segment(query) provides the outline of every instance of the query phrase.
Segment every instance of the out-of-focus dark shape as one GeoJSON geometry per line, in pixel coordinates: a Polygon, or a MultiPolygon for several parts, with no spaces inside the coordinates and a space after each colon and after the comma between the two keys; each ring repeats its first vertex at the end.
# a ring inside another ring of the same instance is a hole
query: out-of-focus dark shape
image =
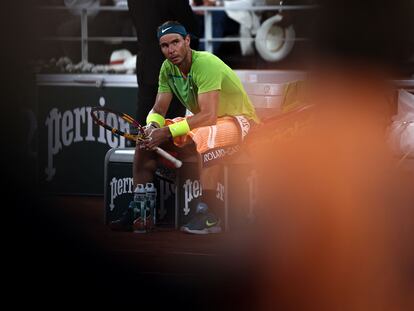
{"type": "Polygon", "coordinates": [[[408,74],[414,72],[414,65],[411,58],[414,54],[414,40],[412,34],[414,30],[414,1],[398,0],[400,1],[368,0],[361,1],[353,0],[318,0],[319,9],[315,11],[316,15],[312,38],[316,54],[325,61],[329,58],[357,61],[386,67],[397,75],[408,74]]]}

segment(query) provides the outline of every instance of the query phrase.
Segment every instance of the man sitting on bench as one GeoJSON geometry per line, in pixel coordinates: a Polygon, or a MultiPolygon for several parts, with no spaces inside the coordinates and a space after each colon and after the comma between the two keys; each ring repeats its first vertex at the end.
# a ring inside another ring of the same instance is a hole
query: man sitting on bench
{"type": "MultiPolygon", "coordinates": [[[[159,146],[167,150],[172,150],[167,145],[173,142],[176,147],[182,148],[188,145],[195,145],[200,161],[200,179],[203,190],[202,201],[198,206],[196,216],[180,229],[184,232],[198,234],[217,233],[221,231],[220,221],[214,212],[214,207],[216,203],[216,190],[220,166],[216,165],[218,160],[234,152],[248,132],[251,126],[259,122],[253,106],[246,93],[240,80],[234,71],[212,53],[195,51],[190,48],[190,36],[180,23],[173,21],[168,21],[160,26],[157,33],[161,50],[166,59],[163,63],[160,71],[158,93],[153,107],[147,117],[147,124],[145,128],[148,139],[137,143],[134,159],[133,170],[134,186],[152,181],[157,165],[157,155],[151,150],[159,146]],[[164,119],[174,93],[180,101],[193,115],[186,118],[164,119]]],[[[111,223],[113,229],[126,228],[131,228],[131,220],[121,219],[111,223]]]]}

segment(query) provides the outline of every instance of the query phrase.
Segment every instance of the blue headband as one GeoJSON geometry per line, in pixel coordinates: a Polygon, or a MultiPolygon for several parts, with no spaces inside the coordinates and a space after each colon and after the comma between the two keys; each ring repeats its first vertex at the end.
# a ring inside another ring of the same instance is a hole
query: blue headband
{"type": "Polygon", "coordinates": [[[163,26],[159,29],[157,34],[158,40],[164,35],[168,34],[175,33],[182,35],[184,37],[188,34],[184,26],[175,24],[168,24],[163,26]]]}

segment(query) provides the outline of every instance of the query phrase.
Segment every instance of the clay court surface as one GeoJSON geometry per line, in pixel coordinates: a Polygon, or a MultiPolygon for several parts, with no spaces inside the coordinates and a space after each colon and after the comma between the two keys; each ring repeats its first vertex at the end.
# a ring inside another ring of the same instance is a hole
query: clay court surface
{"type": "Polygon", "coordinates": [[[246,307],[253,294],[249,280],[253,274],[254,264],[251,258],[253,241],[240,232],[203,236],[188,235],[172,229],[160,229],[155,232],[143,234],[125,232],[113,232],[105,226],[103,218],[103,197],[73,196],[46,196],[39,198],[38,203],[27,211],[29,217],[25,217],[25,228],[21,228],[14,241],[15,253],[17,259],[14,263],[16,276],[21,275],[23,280],[19,286],[25,287],[33,293],[34,299],[33,303],[48,304],[55,300],[76,306],[84,305],[127,306],[148,306],[153,307],[180,306],[205,310],[217,309],[223,307],[228,303],[234,306],[239,303],[246,307]]]}

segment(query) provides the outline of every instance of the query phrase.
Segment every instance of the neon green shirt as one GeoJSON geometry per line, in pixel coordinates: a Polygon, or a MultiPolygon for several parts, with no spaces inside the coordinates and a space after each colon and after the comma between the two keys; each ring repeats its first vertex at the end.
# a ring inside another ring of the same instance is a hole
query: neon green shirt
{"type": "Polygon", "coordinates": [[[206,92],[220,90],[218,113],[218,117],[243,115],[249,119],[259,122],[254,107],[246,93],[240,80],[233,70],[229,67],[221,60],[213,54],[206,52],[201,52],[192,50],[192,63],[190,71],[185,79],[178,67],[167,60],[164,61],[160,70],[158,92],[161,93],[174,93],[184,106],[190,111],[195,114],[200,111],[197,100],[197,95],[206,92]]]}

